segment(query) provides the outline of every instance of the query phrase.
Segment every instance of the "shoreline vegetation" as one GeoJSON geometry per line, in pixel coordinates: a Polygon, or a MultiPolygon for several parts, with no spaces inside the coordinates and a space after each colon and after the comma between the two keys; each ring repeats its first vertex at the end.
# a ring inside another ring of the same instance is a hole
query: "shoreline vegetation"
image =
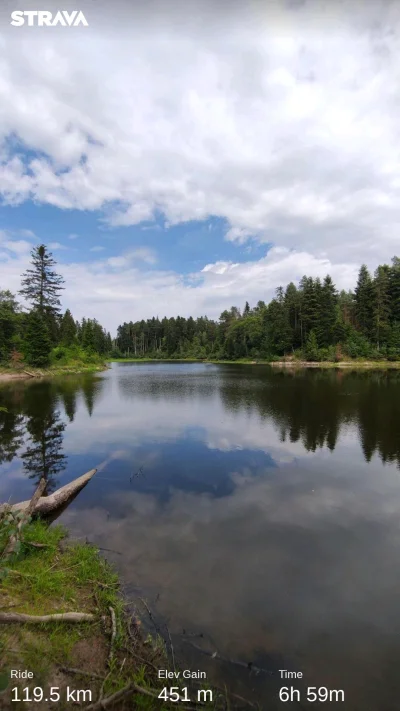
{"type": "Polygon", "coordinates": [[[61,525],[52,525],[48,516],[69,503],[95,474],[95,469],[47,497],[43,495],[47,480],[41,479],[31,500],[13,505],[3,504],[0,508],[0,655],[2,662],[0,673],[0,706],[5,710],[26,708],[26,702],[31,700],[38,711],[64,711],[76,705],[89,711],[98,711],[109,708],[121,711],[134,707],[146,711],[176,708],[176,703],[162,695],[163,689],[180,683],[180,689],[187,687],[186,699],[179,704],[180,709],[196,711],[257,708],[255,703],[197,680],[166,681],[159,678],[158,669],[178,670],[170,634],[163,636],[145,600],[128,601],[124,596],[117,574],[92,543],[68,539],[66,530],[61,525]],[[136,602],[141,602],[141,608],[155,627],[155,635],[145,635],[136,602]],[[11,670],[33,672],[31,679],[11,677],[11,670]]]}
{"type": "Polygon", "coordinates": [[[106,367],[104,363],[105,358],[112,350],[112,337],[95,318],[84,318],[76,322],[68,308],[63,314],[61,310],[60,294],[63,289],[64,280],[54,269],[56,262],[44,244],[33,248],[31,255],[31,266],[21,277],[21,288],[19,292],[24,298],[29,307],[21,305],[14,294],[7,290],[0,290],[0,380],[7,380],[58,375],[66,373],[76,373],[100,370],[106,367]]]}
{"type": "Polygon", "coordinates": [[[175,358],[130,358],[111,358],[97,364],[87,364],[77,365],[73,363],[64,365],[41,369],[36,368],[18,369],[7,366],[0,367],[0,384],[18,380],[29,380],[42,378],[57,377],[65,375],[74,375],[89,373],[100,373],[110,368],[110,363],[177,363],[181,362],[190,363],[200,363],[220,365],[260,365],[293,370],[310,369],[327,369],[348,370],[352,369],[365,370],[400,370],[400,361],[394,361],[382,360],[378,361],[362,360],[352,360],[335,362],[323,361],[316,362],[297,359],[279,360],[274,361],[242,359],[230,360],[217,359],[175,358]]]}
{"type": "Polygon", "coordinates": [[[14,368],[11,366],[0,366],[0,382],[7,382],[15,380],[29,380],[41,378],[46,378],[67,375],[101,372],[108,369],[109,365],[103,362],[96,364],[95,363],[78,365],[72,361],[70,364],[59,366],[54,366],[47,368],[36,368],[27,366],[26,369],[14,368]]]}
{"type": "Polygon", "coordinates": [[[354,291],[338,291],[329,273],[322,279],[304,275],[296,286],[292,281],[286,287],[280,286],[275,290],[275,296],[267,303],[261,300],[251,307],[247,300],[242,309],[236,305],[223,311],[216,320],[207,316],[162,318],[156,317],[122,323],[117,330],[110,357],[132,357],[214,360],[231,362],[240,360],[276,362],[291,358],[308,363],[337,363],[359,361],[379,361],[400,362],[400,258],[394,256],[390,264],[379,265],[372,276],[365,265],[361,266],[354,291]]]}
{"type": "Polygon", "coordinates": [[[357,359],[345,361],[332,362],[330,361],[308,361],[297,359],[267,360],[235,359],[237,360],[217,359],[175,358],[165,358],[127,357],[125,358],[113,358],[107,359],[108,363],[116,362],[151,363],[177,363],[181,362],[215,364],[240,365],[266,365],[275,367],[299,369],[310,368],[358,369],[366,368],[375,369],[400,369],[400,361],[378,360],[379,361],[357,359]]]}

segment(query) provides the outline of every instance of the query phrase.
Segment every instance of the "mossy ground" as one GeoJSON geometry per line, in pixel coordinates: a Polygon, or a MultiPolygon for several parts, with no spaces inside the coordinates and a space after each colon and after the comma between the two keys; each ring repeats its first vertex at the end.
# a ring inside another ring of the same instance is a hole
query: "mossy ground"
{"type": "MultiPolygon", "coordinates": [[[[11,689],[17,685],[21,690],[26,686],[44,688],[44,698],[49,697],[51,687],[58,687],[60,702],[39,701],[30,705],[39,711],[70,709],[78,705],[66,701],[67,688],[88,691],[82,707],[97,701],[102,690],[103,698],[109,696],[133,681],[139,686],[154,693],[156,697],[136,692],[109,707],[113,709],[136,709],[146,711],[176,708],[176,704],[159,700],[157,696],[166,682],[158,679],[157,670],[169,668],[165,644],[161,639],[144,638],[138,619],[127,614],[127,604],[119,590],[118,576],[93,546],[67,541],[65,530],[59,526],[48,526],[38,520],[23,528],[23,543],[19,551],[0,568],[0,611],[36,615],[73,611],[92,613],[95,617],[95,622],[81,623],[52,622],[37,624],[4,624],[0,626],[0,689],[8,680],[8,685],[0,694],[0,708],[8,711],[28,708],[26,701],[11,701],[11,689]],[[33,671],[34,677],[29,682],[10,680],[10,669],[33,671]],[[112,656],[110,660],[112,622],[110,608],[115,612],[117,632],[112,647],[112,656]],[[46,544],[44,548],[32,547],[32,542],[46,544]],[[67,670],[80,669],[81,675],[67,670]]],[[[8,532],[0,527],[0,550],[4,550],[8,532]]]]}

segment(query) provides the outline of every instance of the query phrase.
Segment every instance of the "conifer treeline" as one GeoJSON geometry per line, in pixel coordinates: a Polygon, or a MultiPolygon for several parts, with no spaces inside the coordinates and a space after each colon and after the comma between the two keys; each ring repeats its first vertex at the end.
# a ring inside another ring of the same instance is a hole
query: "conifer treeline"
{"type": "Polygon", "coordinates": [[[330,276],[321,279],[304,276],[297,287],[292,281],[286,288],[278,287],[276,295],[268,305],[261,300],[252,309],[247,301],[242,312],[237,306],[223,312],[217,322],[204,316],[200,318],[155,318],[122,324],[118,328],[115,355],[162,358],[213,358],[218,359],[261,358],[272,359],[293,354],[308,360],[341,360],[343,357],[400,360],[400,259],[394,256],[391,265],[380,265],[372,277],[365,265],[361,265],[355,290],[338,292],[330,276]]]}
{"type": "Polygon", "coordinates": [[[0,362],[6,363],[10,361],[15,365],[25,362],[33,366],[44,367],[52,363],[66,363],[72,360],[94,361],[100,356],[110,352],[112,344],[110,334],[94,319],[83,318],[81,322],[75,321],[68,308],[63,315],[61,311],[60,295],[64,281],[54,268],[57,264],[44,244],[33,248],[31,255],[31,266],[21,277],[21,289],[19,293],[32,305],[30,310],[23,310],[15,296],[9,290],[0,290],[0,362]]]}

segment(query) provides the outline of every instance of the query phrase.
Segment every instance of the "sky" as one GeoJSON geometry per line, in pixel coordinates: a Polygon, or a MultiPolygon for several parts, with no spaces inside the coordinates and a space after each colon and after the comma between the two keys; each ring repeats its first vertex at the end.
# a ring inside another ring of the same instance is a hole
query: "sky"
{"type": "Polygon", "coordinates": [[[156,316],[218,316],[226,308],[273,298],[276,288],[307,275],[322,277],[329,272],[339,288],[354,288],[361,262],[372,270],[400,252],[399,226],[400,220],[400,2],[268,0],[149,0],[145,2],[90,0],[45,2],[43,10],[81,9],[89,27],[11,27],[10,11],[41,8],[39,0],[3,0],[0,9],[0,288],[17,292],[33,246],[48,244],[66,281],[62,304],[77,318],[95,317],[114,335],[120,322],[156,316]]]}

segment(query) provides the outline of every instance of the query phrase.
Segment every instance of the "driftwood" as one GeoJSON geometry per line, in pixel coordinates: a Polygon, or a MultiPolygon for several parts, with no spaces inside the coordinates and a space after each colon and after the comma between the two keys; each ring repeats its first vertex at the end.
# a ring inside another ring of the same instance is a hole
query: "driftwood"
{"type": "Polygon", "coordinates": [[[77,623],[86,622],[91,622],[96,619],[94,614],[74,612],[67,612],[65,613],[61,613],[46,615],[33,616],[28,614],[18,613],[0,613],[0,624],[25,623],[30,623],[61,622],[77,623]]]}
{"type": "MultiPolygon", "coordinates": [[[[88,482],[95,474],[98,469],[93,469],[85,474],[62,487],[49,496],[41,497],[35,502],[35,506],[30,513],[35,515],[48,516],[54,513],[69,503],[74,497],[88,482]]],[[[12,505],[3,505],[0,509],[0,513],[3,511],[24,511],[29,508],[32,500],[28,500],[12,505]]]]}

